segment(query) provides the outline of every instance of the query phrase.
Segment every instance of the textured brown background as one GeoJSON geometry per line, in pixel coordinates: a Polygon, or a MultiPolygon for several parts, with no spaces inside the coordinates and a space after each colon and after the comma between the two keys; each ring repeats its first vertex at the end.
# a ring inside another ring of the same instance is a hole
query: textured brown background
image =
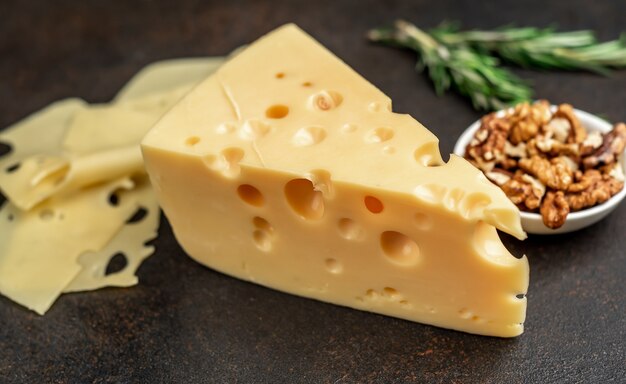
{"type": "MultiPolygon", "coordinates": [[[[308,383],[390,382],[581,383],[624,382],[626,375],[626,291],[623,282],[626,271],[626,204],[599,224],[570,235],[531,238],[522,243],[506,236],[505,243],[516,254],[527,253],[532,267],[526,334],[511,340],[475,336],[366,313],[287,295],[225,276],[200,266],[186,257],[173,238],[165,221],[155,242],[158,252],[139,269],[140,286],[130,289],[107,289],[92,293],[64,295],[45,317],[40,317],[0,297],[0,383],[62,382],[183,383],[209,382],[308,383]]],[[[616,38],[626,26],[626,1],[611,1],[339,1],[9,1],[0,2],[0,128],[62,97],[79,96],[90,102],[106,102],[141,67],[155,60],[185,56],[222,55],[289,20],[297,23],[394,99],[394,109],[412,114],[440,137],[442,152],[449,153],[463,128],[480,116],[463,100],[452,94],[437,99],[425,77],[413,73],[414,55],[366,43],[364,35],[369,28],[403,17],[429,28],[444,19],[460,20],[468,27],[492,28],[504,24],[546,26],[556,23],[563,29],[595,28],[602,39],[616,38]]],[[[517,72],[534,82],[538,96],[576,106],[612,120],[626,120],[626,70],[607,79],[589,74],[517,72]]]]}

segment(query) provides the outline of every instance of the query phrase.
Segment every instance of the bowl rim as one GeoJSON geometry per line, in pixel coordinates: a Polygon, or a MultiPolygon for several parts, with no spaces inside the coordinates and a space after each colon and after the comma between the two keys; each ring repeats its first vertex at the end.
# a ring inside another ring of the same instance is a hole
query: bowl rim
{"type": "MultiPolygon", "coordinates": [[[[626,186],[620,191],[605,202],[583,210],[570,212],[565,220],[581,220],[615,208],[626,196],[626,186]]],[[[613,126],[610,122],[588,112],[574,108],[574,112],[581,121],[581,124],[589,131],[599,131],[603,133],[609,132],[613,126]]],[[[462,133],[456,141],[453,151],[454,154],[463,157],[465,153],[465,149],[473,136],[475,131],[479,129],[482,117],[468,126],[462,133]]],[[[542,216],[538,213],[522,211],[520,209],[520,217],[529,220],[542,220],[542,216]]],[[[621,157],[622,168],[626,171],[626,149],[621,157]]],[[[513,107],[494,112],[501,117],[506,111],[510,111],[513,107]]],[[[551,109],[552,113],[556,110],[557,106],[552,104],[551,109]]]]}

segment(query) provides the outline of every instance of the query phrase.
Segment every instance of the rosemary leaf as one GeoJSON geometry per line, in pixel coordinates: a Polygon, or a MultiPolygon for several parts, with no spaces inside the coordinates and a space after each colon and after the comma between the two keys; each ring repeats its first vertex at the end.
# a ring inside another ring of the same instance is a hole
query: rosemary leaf
{"type": "Polygon", "coordinates": [[[531,90],[528,85],[509,71],[499,66],[498,60],[491,56],[482,54],[463,44],[446,45],[438,41],[432,36],[408,22],[400,20],[395,23],[393,28],[380,28],[370,31],[368,35],[370,40],[388,45],[410,49],[418,53],[419,59],[416,67],[418,71],[427,71],[429,77],[433,82],[436,93],[440,95],[452,87],[469,98],[476,109],[489,110],[499,109],[506,106],[529,100],[532,94],[531,90]]]}

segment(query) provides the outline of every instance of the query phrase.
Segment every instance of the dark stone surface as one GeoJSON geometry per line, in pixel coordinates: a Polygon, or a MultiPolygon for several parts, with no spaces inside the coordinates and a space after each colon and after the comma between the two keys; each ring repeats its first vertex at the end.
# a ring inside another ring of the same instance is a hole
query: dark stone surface
{"type": "MultiPolygon", "coordinates": [[[[210,382],[307,383],[390,382],[583,383],[626,382],[626,292],[623,281],[626,270],[626,204],[598,224],[570,235],[544,237],[534,236],[521,243],[506,236],[505,243],[516,254],[527,253],[532,267],[526,332],[516,340],[480,337],[353,310],[287,295],[222,275],[201,266],[186,257],[173,238],[166,221],[155,244],[158,251],[139,269],[140,285],[131,289],[106,289],[92,293],[63,295],[45,317],[40,317],[0,297],[0,383],[103,383],[210,382]]],[[[602,39],[616,38],[626,24],[626,3],[622,1],[506,1],[292,1],[39,1],[0,1],[0,127],[4,127],[55,100],[78,95],[90,102],[106,102],[139,68],[155,60],[183,56],[222,55],[285,22],[296,22],[394,99],[395,110],[412,114],[440,137],[442,152],[449,153],[460,131],[479,116],[465,101],[452,94],[437,99],[425,77],[413,73],[413,54],[368,44],[363,37],[367,29],[403,17],[429,28],[444,19],[461,20],[466,26],[490,28],[505,24],[548,26],[556,23],[564,30],[587,28],[595,29],[602,39]]],[[[578,73],[518,72],[535,83],[537,96],[568,103],[614,120],[626,121],[626,70],[607,78],[578,73]]]]}

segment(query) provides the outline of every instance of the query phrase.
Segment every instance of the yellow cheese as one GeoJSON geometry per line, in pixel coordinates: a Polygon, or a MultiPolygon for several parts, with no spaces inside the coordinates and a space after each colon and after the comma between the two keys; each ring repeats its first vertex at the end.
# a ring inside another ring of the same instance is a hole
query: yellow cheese
{"type": "Polygon", "coordinates": [[[156,122],[166,110],[162,108],[152,111],[142,111],[125,104],[117,105],[100,104],[87,107],[76,112],[67,130],[63,143],[63,149],[69,152],[81,154],[138,144],[146,133],[156,122]]]}
{"type": "Polygon", "coordinates": [[[127,222],[101,250],[90,250],[80,255],[77,262],[81,267],[80,271],[68,285],[64,288],[63,292],[71,292],[92,290],[108,286],[125,287],[137,284],[138,279],[135,273],[143,261],[154,252],[154,247],[145,243],[156,237],[158,228],[160,211],[155,197],[148,180],[144,177],[140,178],[133,194],[139,207],[138,212],[142,212],[146,215],[138,217],[136,222],[127,222]],[[124,255],[127,263],[123,269],[116,273],[109,274],[105,273],[109,263],[117,253],[124,255]]]}
{"type": "Polygon", "coordinates": [[[22,211],[9,202],[0,209],[0,293],[40,314],[44,314],[63,290],[75,277],[82,267],[75,261],[84,251],[100,251],[138,207],[137,192],[133,190],[134,184],[128,179],[123,179],[70,194],[54,197],[29,211],[22,211]],[[110,203],[109,196],[117,191],[121,195],[116,205],[110,203]]]}
{"type": "Polygon", "coordinates": [[[203,264],[230,275],[301,296],[411,320],[479,334],[509,337],[522,334],[525,315],[528,268],[527,258],[512,257],[499,240],[496,228],[524,239],[517,208],[473,166],[455,155],[445,165],[440,157],[437,138],[410,116],[392,113],[390,99],[295,26],[289,24],[264,37],[223,65],[215,74],[201,83],[159,121],[142,142],[145,164],[161,204],[179,242],[189,255],[203,264]]]}
{"type": "Polygon", "coordinates": [[[172,90],[183,89],[188,92],[192,87],[215,71],[225,61],[225,57],[203,57],[201,58],[183,58],[166,60],[150,64],[137,73],[118,93],[115,98],[114,102],[128,101],[148,98],[157,95],[168,95],[172,90]]]}

